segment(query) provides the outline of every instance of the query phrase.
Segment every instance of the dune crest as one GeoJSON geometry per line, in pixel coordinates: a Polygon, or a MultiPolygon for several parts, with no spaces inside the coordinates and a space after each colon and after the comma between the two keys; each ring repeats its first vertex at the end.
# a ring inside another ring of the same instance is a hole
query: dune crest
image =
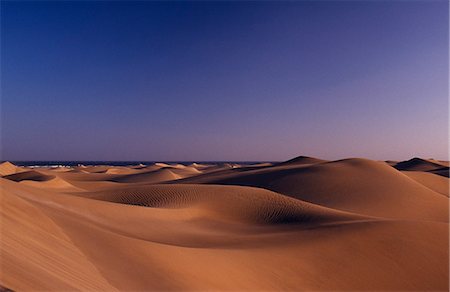
{"type": "Polygon", "coordinates": [[[324,160],[312,157],[304,156],[299,156],[292,159],[286,161],[281,164],[315,164],[324,162],[327,160],[324,160]]]}
{"type": "Polygon", "coordinates": [[[20,168],[8,161],[7,161],[0,164],[0,176],[4,176],[13,174],[19,171],[20,169],[20,168]]]}
{"type": "Polygon", "coordinates": [[[5,176],[3,177],[10,180],[17,181],[17,182],[26,180],[37,181],[48,181],[55,178],[55,176],[53,175],[49,175],[33,170],[28,170],[30,171],[26,171],[5,176]]]}

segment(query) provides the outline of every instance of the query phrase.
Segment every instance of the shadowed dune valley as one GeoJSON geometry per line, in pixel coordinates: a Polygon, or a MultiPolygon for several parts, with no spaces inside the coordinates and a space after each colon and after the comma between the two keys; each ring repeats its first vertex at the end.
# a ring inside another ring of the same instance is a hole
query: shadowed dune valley
{"type": "Polygon", "coordinates": [[[448,171],[448,162],[417,158],[396,163],[356,158],[332,161],[301,156],[283,163],[158,163],[134,165],[95,165],[19,166],[9,162],[0,163],[1,183],[1,286],[14,291],[58,291],[81,290],[97,291],[224,290],[240,291],[319,290],[395,290],[446,291],[449,287],[449,203],[449,178],[441,173],[448,171]]]}

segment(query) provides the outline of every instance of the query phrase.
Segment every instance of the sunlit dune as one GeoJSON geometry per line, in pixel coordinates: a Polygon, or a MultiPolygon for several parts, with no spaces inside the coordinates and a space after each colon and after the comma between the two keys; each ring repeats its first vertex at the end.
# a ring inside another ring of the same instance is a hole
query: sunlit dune
{"type": "Polygon", "coordinates": [[[284,164],[277,166],[243,172],[229,171],[208,175],[199,176],[184,180],[185,183],[201,183],[242,185],[266,188],[295,198],[340,210],[390,218],[448,221],[448,208],[446,199],[431,189],[421,184],[382,162],[377,162],[365,159],[348,159],[344,160],[308,165],[284,164]]]}
{"type": "Polygon", "coordinates": [[[434,191],[442,194],[448,197],[449,195],[449,181],[448,177],[446,177],[428,172],[414,171],[403,171],[404,174],[421,184],[434,191]]]}
{"type": "Polygon", "coordinates": [[[62,168],[41,167],[37,168],[19,167],[7,162],[0,164],[2,251],[1,286],[18,291],[35,290],[55,291],[80,290],[100,291],[137,290],[215,290],[250,291],[309,290],[420,290],[445,291],[449,289],[448,178],[432,172],[447,167],[443,161],[415,159],[409,161],[387,163],[358,158],[330,161],[301,156],[282,163],[235,164],[225,163],[216,164],[192,163],[188,165],[165,163],[123,166],[81,166],[62,168]]]}
{"type": "Polygon", "coordinates": [[[14,174],[23,171],[21,168],[9,162],[4,162],[0,164],[0,176],[4,176],[14,174]]]}

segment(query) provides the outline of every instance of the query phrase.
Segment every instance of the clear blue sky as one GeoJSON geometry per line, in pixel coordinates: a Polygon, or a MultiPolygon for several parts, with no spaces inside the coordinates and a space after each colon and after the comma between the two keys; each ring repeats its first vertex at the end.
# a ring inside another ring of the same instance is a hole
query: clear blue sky
{"type": "Polygon", "coordinates": [[[429,1],[176,2],[114,2],[94,1],[72,2],[1,2],[2,136],[2,160],[284,160],[300,154],[324,158],[363,157],[375,159],[405,159],[417,156],[448,159],[448,1],[429,1]]]}

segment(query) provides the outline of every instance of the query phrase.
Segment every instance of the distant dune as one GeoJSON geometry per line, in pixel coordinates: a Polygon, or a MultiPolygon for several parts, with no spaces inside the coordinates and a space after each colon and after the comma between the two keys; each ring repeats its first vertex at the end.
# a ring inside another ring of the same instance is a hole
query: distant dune
{"type": "Polygon", "coordinates": [[[326,161],[321,159],[305,156],[299,156],[282,163],[280,163],[285,165],[288,164],[315,164],[324,162],[326,161]]]}
{"type": "Polygon", "coordinates": [[[181,177],[177,175],[172,171],[164,166],[163,168],[156,170],[134,174],[117,177],[111,180],[116,182],[139,183],[155,183],[167,181],[176,180],[181,177]]]}
{"type": "Polygon", "coordinates": [[[394,165],[395,168],[399,170],[421,171],[431,171],[440,169],[449,167],[448,162],[439,161],[432,159],[425,159],[417,158],[417,157],[407,161],[400,162],[394,165]]]}
{"type": "Polygon", "coordinates": [[[432,159],[413,158],[413,159],[406,161],[400,162],[392,166],[399,170],[412,171],[417,171],[428,172],[449,178],[449,161],[440,161],[432,159]]]}
{"type": "Polygon", "coordinates": [[[0,163],[1,226],[2,230],[0,286],[19,291],[39,290],[46,291],[82,290],[99,291],[176,290],[289,291],[320,290],[349,291],[372,290],[449,291],[449,193],[448,162],[416,158],[403,162],[380,162],[358,158],[330,161],[300,156],[285,162],[248,165],[230,164],[179,164],[157,163],[152,165],[52,167],[18,167],[8,162],[0,163]]]}

